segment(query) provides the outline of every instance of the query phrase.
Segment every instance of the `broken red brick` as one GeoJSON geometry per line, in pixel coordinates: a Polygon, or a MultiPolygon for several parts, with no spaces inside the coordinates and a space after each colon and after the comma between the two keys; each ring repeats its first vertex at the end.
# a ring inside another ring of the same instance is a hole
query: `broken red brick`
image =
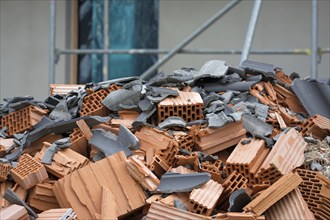
{"type": "Polygon", "coordinates": [[[60,208],[60,207],[55,196],[53,191],[53,187],[54,181],[50,181],[43,183],[39,183],[35,186],[34,186],[29,194],[29,196],[28,203],[30,207],[35,209],[39,211],[47,211],[45,210],[60,208]]]}
{"type": "Polygon", "coordinates": [[[195,213],[204,215],[209,216],[211,215],[224,189],[221,184],[218,183],[212,180],[209,180],[209,181],[199,188],[197,189],[193,189],[193,190],[190,194],[189,199],[192,205],[191,206],[191,211],[195,213]]]}
{"type": "MultiPolygon", "coordinates": [[[[49,166],[49,164],[45,164],[46,170],[50,173],[59,178],[61,178],[83,167],[89,163],[89,159],[80,154],[74,151],[69,148],[65,148],[58,151],[53,155],[52,162],[49,166]]],[[[39,152],[35,155],[35,159],[41,162],[42,159],[45,154],[46,150],[50,147],[49,143],[45,142],[44,144],[44,148],[39,152]]]]}
{"type": "Polygon", "coordinates": [[[261,194],[254,199],[248,204],[244,207],[244,211],[250,211],[258,215],[260,215],[263,213],[274,204],[294,189],[303,181],[301,177],[297,174],[290,172],[282,177],[267,189],[261,192],[261,194]]]}
{"type": "Polygon", "coordinates": [[[80,112],[80,116],[89,115],[107,116],[109,112],[109,111],[102,103],[103,99],[112,91],[114,91],[120,89],[121,87],[115,84],[111,84],[107,89],[101,89],[91,94],[84,97],[84,99],[82,107],[80,112]]]}
{"type": "Polygon", "coordinates": [[[0,127],[6,127],[8,128],[7,132],[10,136],[16,133],[21,133],[27,130],[29,130],[33,129],[33,126],[37,124],[45,114],[47,114],[48,110],[44,110],[40,108],[35,106],[30,105],[21,109],[4,116],[1,120],[1,125],[0,127]]]}
{"type": "Polygon", "coordinates": [[[310,210],[312,211],[316,218],[324,220],[328,219],[330,206],[330,180],[325,177],[318,172],[317,171],[313,171],[301,169],[297,169],[296,171],[303,180],[301,184],[299,185],[299,189],[310,210]]]}
{"type": "Polygon", "coordinates": [[[196,143],[200,150],[208,154],[213,154],[223,150],[232,146],[236,144],[246,135],[246,131],[243,127],[242,121],[227,124],[223,127],[214,129],[206,128],[199,130],[196,135],[196,143]]]}
{"type": "Polygon", "coordinates": [[[312,117],[308,119],[303,123],[301,132],[300,132],[303,136],[310,135],[314,137],[322,140],[328,135],[330,135],[330,119],[327,118],[317,114],[312,117]]]}
{"type": "Polygon", "coordinates": [[[204,118],[203,113],[203,101],[199,93],[193,92],[180,92],[179,90],[179,96],[175,97],[169,97],[160,102],[157,106],[158,122],[159,123],[163,121],[167,118],[171,116],[176,116],[180,117],[187,122],[195,121],[196,120],[200,120],[204,118]]]}
{"type": "Polygon", "coordinates": [[[27,154],[23,154],[20,158],[18,163],[16,167],[11,169],[10,173],[11,173],[12,178],[20,185],[25,189],[29,189],[36,185],[37,184],[42,182],[49,177],[44,166],[39,162],[27,154]]]}

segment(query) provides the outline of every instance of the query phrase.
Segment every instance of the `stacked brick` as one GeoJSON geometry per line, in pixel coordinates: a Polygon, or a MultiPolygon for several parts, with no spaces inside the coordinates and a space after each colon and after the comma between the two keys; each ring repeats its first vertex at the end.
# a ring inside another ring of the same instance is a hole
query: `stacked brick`
{"type": "Polygon", "coordinates": [[[10,136],[16,133],[21,133],[27,130],[29,130],[33,129],[33,126],[37,124],[43,116],[47,114],[48,111],[35,106],[30,105],[28,106],[23,108],[17,111],[11,113],[1,118],[1,128],[3,127],[7,127],[7,132],[10,136]]]}
{"type": "Polygon", "coordinates": [[[114,91],[119,89],[122,87],[115,85],[117,84],[112,84],[106,89],[101,89],[86,96],[84,99],[82,107],[80,113],[81,116],[88,115],[90,115],[107,116],[109,112],[108,111],[106,107],[102,104],[102,100],[112,91],[114,91]]]}

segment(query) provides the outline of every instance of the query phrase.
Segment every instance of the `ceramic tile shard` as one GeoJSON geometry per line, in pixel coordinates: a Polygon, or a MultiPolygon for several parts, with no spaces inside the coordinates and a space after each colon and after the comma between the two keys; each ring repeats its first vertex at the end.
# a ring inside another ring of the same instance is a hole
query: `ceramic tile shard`
{"type": "Polygon", "coordinates": [[[127,158],[123,152],[119,152],[104,159],[88,165],[64,177],[56,182],[54,186],[54,193],[61,207],[72,207],[79,219],[94,219],[97,215],[101,215],[101,209],[102,187],[108,188],[114,196],[116,203],[116,209],[117,217],[124,215],[143,206],[145,202],[146,197],[142,188],[130,175],[126,167],[126,162],[127,158]]]}

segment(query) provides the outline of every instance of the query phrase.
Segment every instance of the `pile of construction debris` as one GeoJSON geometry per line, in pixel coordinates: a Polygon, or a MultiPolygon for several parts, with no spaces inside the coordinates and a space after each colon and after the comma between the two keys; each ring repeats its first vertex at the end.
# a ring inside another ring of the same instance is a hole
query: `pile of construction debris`
{"type": "Polygon", "coordinates": [[[132,77],[113,80],[96,84],[78,85],[51,85],[51,95],[43,103],[29,96],[5,99],[5,103],[0,105],[0,219],[115,219],[224,219],[229,220],[244,219],[328,219],[330,207],[330,110],[330,86],[328,82],[300,78],[297,74],[286,75],[282,70],[272,65],[245,60],[240,67],[227,66],[224,61],[213,60],[206,63],[199,71],[193,68],[183,68],[167,75],[160,73],[147,81],[132,77]]]}

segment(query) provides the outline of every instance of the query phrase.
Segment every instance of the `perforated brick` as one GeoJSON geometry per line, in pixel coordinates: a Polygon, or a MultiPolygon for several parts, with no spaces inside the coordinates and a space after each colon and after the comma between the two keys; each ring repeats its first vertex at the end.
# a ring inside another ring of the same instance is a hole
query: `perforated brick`
{"type": "Polygon", "coordinates": [[[107,89],[101,89],[86,96],[84,99],[81,111],[80,112],[80,116],[89,115],[107,116],[109,112],[107,108],[102,104],[103,99],[112,91],[114,91],[120,89],[121,87],[115,84],[111,84],[107,89]]]}
{"type": "Polygon", "coordinates": [[[49,177],[44,166],[39,162],[27,154],[23,154],[20,158],[18,163],[16,167],[11,169],[11,175],[14,180],[25,189],[29,189],[35,185],[42,182],[49,177]]]}
{"type": "Polygon", "coordinates": [[[330,192],[329,194],[330,183],[329,179],[328,179],[316,171],[305,170],[303,169],[297,169],[296,171],[303,180],[303,181],[298,187],[304,199],[307,203],[308,207],[313,213],[315,215],[316,219],[320,219],[325,220],[329,219],[330,203],[330,192]]]}
{"type": "Polygon", "coordinates": [[[157,105],[158,123],[162,122],[163,121],[167,118],[171,116],[176,116],[180,117],[186,121],[187,122],[195,121],[196,120],[200,120],[204,118],[203,113],[203,101],[199,93],[191,92],[180,92],[179,90],[179,96],[175,97],[169,97],[162,101],[157,105]]]}
{"type": "Polygon", "coordinates": [[[12,135],[16,133],[21,133],[27,130],[31,130],[35,124],[37,124],[44,115],[47,114],[47,111],[35,106],[30,105],[28,106],[23,108],[17,111],[11,113],[1,118],[1,127],[7,127],[8,129],[7,131],[8,135],[12,135]]]}
{"type": "Polygon", "coordinates": [[[7,179],[7,177],[10,172],[11,166],[8,164],[0,163],[0,182],[6,181],[7,179]]]}

